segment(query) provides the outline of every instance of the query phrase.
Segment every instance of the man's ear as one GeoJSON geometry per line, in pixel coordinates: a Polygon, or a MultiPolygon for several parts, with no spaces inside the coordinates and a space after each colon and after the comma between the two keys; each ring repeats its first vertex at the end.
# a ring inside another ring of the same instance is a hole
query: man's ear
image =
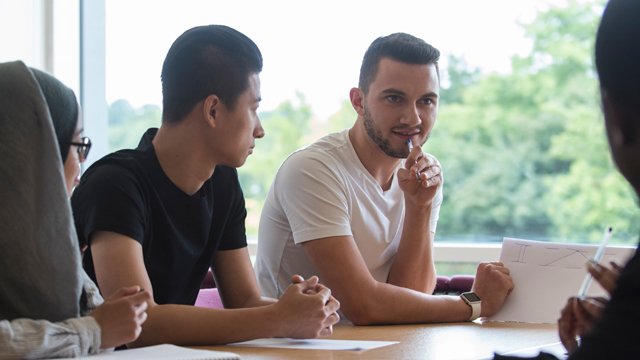
{"type": "Polygon", "coordinates": [[[364,98],[364,93],[361,89],[357,88],[352,88],[349,94],[351,103],[354,109],[360,116],[364,116],[364,104],[363,106],[364,98]]]}
{"type": "Polygon", "coordinates": [[[218,110],[220,106],[221,102],[217,95],[209,95],[204,99],[203,104],[203,117],[208,124],[214,128],[217,124],[217,118],[218,110]]]}
{"type": "Polygon", "coordinates": [[[611,98],[605,89],[601,89],[603,112],[607,120],[611,141],[618,145],[627,146],[635,143],[640,138],[638,122],[640,122],[640,114],[637,109],[627,107],[622,105],[618,102],[611,98]]]}

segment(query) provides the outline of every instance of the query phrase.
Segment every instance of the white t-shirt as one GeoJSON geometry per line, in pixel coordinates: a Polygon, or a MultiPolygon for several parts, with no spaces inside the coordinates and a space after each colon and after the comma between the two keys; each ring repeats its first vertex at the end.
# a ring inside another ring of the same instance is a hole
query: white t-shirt
{"type": "MultiPolygon", "coordinates": [[[[313,144],[290,155],[280,167],[265,201],[260,220],[256,266],[258,280],[264,296],[279,297],[290,283],[292,274],[298,274],[306,278],[318,273],[300,245],[306,241],[336,236],[352,236],[372,276],[380,282],[386,282],[392,261],[396,253],[402,234],[405,210],[403,193],[395,175],[389,189],[384,191],[359,160],[348,136],[348,129],[324,137],[313,144]]],[[[430,223],[430,229],[434,234],[443,197],[441,185],[433,201],[430,223]]]]}

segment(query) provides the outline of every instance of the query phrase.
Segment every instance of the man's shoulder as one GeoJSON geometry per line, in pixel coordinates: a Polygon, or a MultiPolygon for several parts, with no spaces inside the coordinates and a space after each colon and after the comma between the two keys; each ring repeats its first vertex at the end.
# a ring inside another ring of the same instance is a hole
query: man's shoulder
{"type": "Polygon", "coordinates": [[[147,176],[145,168],[147,167],[144,153],[138,150],[121,150],[105,156],[91,165],[82,176],[78,190],[86,186],[92,187],[96,186],[101,189],[124,182],[133,182],[137,183],[147,176]]]}
{"type": "Polygon", "coordinates": [[[337,132],[326,135],[317,140],[307,147],[309,149],[314,149],[317,151],[324,151],[329,150],[333,151],[336,149],[341,149],[348,145],[349,145],[348,130],[337,132]]]}
{"type": "Polygon", "coordinates": [[[292,153],[284,162],[302,162],[311,160],[315,160],[324,163],[333,163],[338,164],[343,161],[344,151],[348,150],[349,143],[347,137],[341,132],[327,135],[307,146],[299,149],[292,153]]]}
{"type": "Polygon", "coordinates": [[[79,185],[74,189],[71,200],[77,224],[96,220],[92,218],[98,213],[102,214],[107,212],[111,218],[112,212],[124,213],[124,203],[131,202],[137,206],[141,204],[146,188],[142,167],[136,161],[137,155],[132,155],[136,150],[123,150],[105,156],[91,165],[82,176],[79,185]]]}
{"type": "Polygon", "coordinates": [[[87,175],[96,172],[102,173],[106,172],[113,173],[135,173],[154,165],[157,161],[153,148],[152,141],[158,129],[156,128],[148,128],[142,136],[136,149],[121,149],[106,155],[91,165],[84,174],[87,175]]]}
{"type": "Polygon", "coordinates": [[[109,172],[111,173],[116,172],[134,172],[143,167],[146,161],[143,152],[136,150],[125,149],[127,150],[120,150],[107,155],[95,162],[87,169],[86,174],[109,172]]]}

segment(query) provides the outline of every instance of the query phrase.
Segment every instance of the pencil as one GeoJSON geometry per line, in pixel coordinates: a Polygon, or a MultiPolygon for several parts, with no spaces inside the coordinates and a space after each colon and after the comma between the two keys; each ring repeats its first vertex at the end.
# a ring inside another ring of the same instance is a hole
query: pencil
{"type": "MultiPolygon", "coordinates": [[[[407,142],[409,153],[413,150],[413,143],[411,139],[407,139],[406,144],[407,142]]],[[[416,171],[416,180],[419,182],[421,182],[420,175],[420,171],[416,171]]],[[[417,163],[417,160],[414,162],[417,163]]]]}
{"type": "MultiPolygon", "coordinates": [[[[591,263],[597,264],[601,261],[604,255],[606,247],[608,243],[612,233],[612,227],[608,227],[605,231],[602,241],[595,254],[593,258],[588,261],[593,262],[591,263]]],[[[590,286],[592,281],[592,276],[588,272],[579,290],[578,295],[581,298],[585,296],[590,286]]]]}

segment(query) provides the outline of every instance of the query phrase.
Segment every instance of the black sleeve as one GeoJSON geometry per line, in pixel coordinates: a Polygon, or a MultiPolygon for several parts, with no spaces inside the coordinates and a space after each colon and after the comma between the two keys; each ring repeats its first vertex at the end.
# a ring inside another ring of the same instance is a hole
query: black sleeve
{"type": "Polygon", "coordinates": [[[90,245],[90,236],[96,231],[112,231],[130,237],[142,244],[145,229],[143,193],[140,188],[139,183],[131,172],[116,165],[108,164],[101,165],[95,164],[83,176],[81,182],[75,190],[71,199],[77,233],[80,243],[90,245]]]}

